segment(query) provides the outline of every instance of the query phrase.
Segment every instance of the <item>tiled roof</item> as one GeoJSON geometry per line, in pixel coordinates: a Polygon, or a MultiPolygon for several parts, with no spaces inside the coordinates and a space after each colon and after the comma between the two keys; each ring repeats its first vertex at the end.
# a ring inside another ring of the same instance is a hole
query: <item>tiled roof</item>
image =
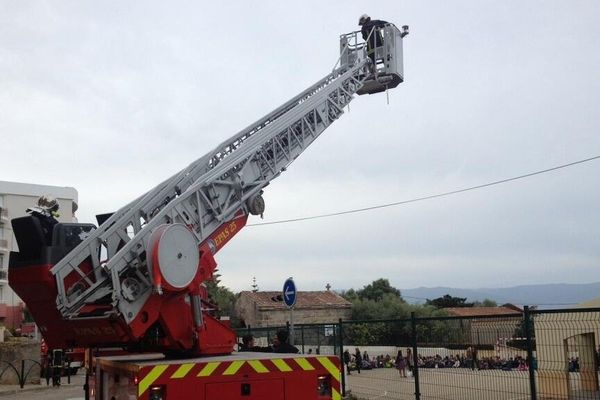
{"type": "Polygon", "coordinates": [[[522,315],[522,313],[512,308],[506,307],[457,307],[455,308],[444,308],[444,310],[448,312],[449,315],[454,316],[466,317],[489,316],[493,316],[507,314],[518,316],[522,315]]]}
{"type": "Polygon", "coordinates": [[[578,304],[573,308],[596,308],[600,307],[600,298],[598,298],[596,299],[589,300],[578,304]]]}
{"type": "MultiPolygon", "coordinates": [[[[316,308],[351,308],[351,303],[338,294],[332,291],[298,291],[295,308],[316,308]]],[[[282,294],[281,291],[260,291],[258,292],[244,291],[239,295],[248,297],[261,309],[283,309],[287,308],[283,302],[272,301],[272,298],[282,294]]]]}

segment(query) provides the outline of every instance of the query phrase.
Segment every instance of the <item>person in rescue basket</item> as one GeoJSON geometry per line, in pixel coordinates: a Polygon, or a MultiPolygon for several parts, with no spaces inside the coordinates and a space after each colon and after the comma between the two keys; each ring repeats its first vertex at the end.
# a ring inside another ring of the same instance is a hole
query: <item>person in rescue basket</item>
{"type": "Polygon", "coordinates": [[[383,38],[381,34],[381,30],[388,22],[381,20],[372,20],[367,14],[363,14],[359,19],[359,26],[361,26],[361,33],[364,40],[367,41],[367,54],[373,63],[371,67],[374,73],[376,63],[375,54],[375,50],[383,45],[383,38]]]}
{"type": "Polygon", "coordinates": [[[289,343],[289,334],[287,330],[279,330],[276,335],[278,340],[278,344],[272,348],[275,353],[299,353],[299,349],[289,343]]]}

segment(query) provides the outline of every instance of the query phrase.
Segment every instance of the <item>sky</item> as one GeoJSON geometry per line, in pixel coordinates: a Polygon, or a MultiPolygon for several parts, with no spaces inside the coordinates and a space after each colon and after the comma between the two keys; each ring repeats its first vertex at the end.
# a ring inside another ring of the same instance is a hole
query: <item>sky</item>
{"type": "Polygon", "coordinates": [[[328,282],[336,290],[360,288],[383,276],[398,288],[444,286],[474,288],[550,283],[583,283],[600,281],[600,159],[524,179],[444,197],[355,214],[274,225],[253,225],[398,202],[492,182],[600,155],[600,1],[382,1],[370,3],[355,1],[252,2],[140,1],[7,1],[0,2],[0,180],[75,187],[79,194],[79,222],[92,222],[96,214],[114,211],[196,159],[329,73],[339,57],[339,35],[356,29],[361,13],[411,28],[404,42],[405,82],[389,92],[389,105],[384,94],[356,97],[347,112],[265,190],[266,210],[263,221],[257,216],[216,256],[223,284],[234,291],[250,290],[254,276],[260,290],[280,290],[286,277],[294,277],[298,290],[323,290],[328,282]]]}

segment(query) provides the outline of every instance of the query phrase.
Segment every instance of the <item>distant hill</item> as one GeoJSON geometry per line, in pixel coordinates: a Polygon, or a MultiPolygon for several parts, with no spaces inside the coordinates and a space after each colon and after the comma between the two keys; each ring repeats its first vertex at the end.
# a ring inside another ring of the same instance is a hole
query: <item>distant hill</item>
{"type": "Polygon", "coordinates": [[[412,289],[401,289],[402,296],[408,303],[424,303],[426,299],[434,299],[447,294],[456,297],[467,298],[467,301],[481,301],[487,298],[495,301],[499,304],[510,303],[517,305],[538,305],[542,308],[565,308],[586,301],[600,297],[600,282],[585,284],[551,284],[529,285],[501,288],[462,289],[460,288],[438,287],[429,288],[423,287],[412,289]]]}

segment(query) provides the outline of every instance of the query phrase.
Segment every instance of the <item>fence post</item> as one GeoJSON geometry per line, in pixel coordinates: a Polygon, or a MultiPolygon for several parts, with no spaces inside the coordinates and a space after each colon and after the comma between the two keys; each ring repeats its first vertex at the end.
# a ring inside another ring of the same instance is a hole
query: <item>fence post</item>
{"type": "Polygon", "coordinates": [[[71,382],[71,372],[70,361],[67,361],[66,365],[67,371],[67,383],[70,384],[71,382]]]}
{"type": "Polygon", "coordinates": [[[23,358],[21,361],[21,366],[19,380],[20,387],[21,389],[24,387],[25,383],[25,366],[24,368],[25,361],[23,358]]]}
{"type": "Polygon", "coordinates": [[[304,325],[301,325],[301,332],[302,348],[302,353],[305,354],[305,347],[304,330],[304,325]]]}
{"type": "Polygon", "coordinates": [[[419,376],[418,359],[417,336],[417,328],[416,324],[417,322],[414,310],[411,314],[411,335],[412,345],[413,367],[413,372],[415,391],[415,400],[420,400],[421,393],[420,392],[419,376]]]}
{"type": "Polygon", "coordinates": [[[531,397],[532,400],[537,400],[537,395],[535,379],[535,365],[533,357],[533,347],[532,338],[533,332],[532,327],[532,323],[529,306],[524,306],[524,324],[526,337],[527,355],[528,362],[529,378],[531,397]]]}
{"type": "Polygon", "coordinates": [[[44,365],[45,377],[47,386],[49,386],[50,381],[51,377],[50,372],[50,363],[48,359],[44,362],[45,367],[44,365]]]}
{"type": "Polygon", "coordinates": [[[341,317],[339,320],[339,352],[341,372],[341,386],[342,396],[346,396],[345,383],[345,369],[343,343],[343,325],[341,317]]]}
{"type": "Polygon", "coordinates": [[[319,329],[317,333],[317,345],[316,354],[320,354],[320,350],[321,340],[320,336],[321,334],[321,330],[319,329]]]}

